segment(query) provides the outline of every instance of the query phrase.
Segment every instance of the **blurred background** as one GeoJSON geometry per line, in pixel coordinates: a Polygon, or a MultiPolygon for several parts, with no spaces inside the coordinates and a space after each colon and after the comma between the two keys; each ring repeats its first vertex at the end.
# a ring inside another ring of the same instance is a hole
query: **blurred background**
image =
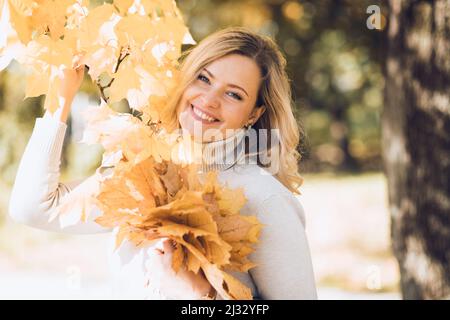
{"type": "MultiPolygon", "coordinates": [[[[306,212],[306,228],[311,249],[319,297],[323,299],[401,299],[399,267],[391,249],[390,220],[386,177],[383,173],[381,126],[381,113],[383,105],[385,46],[387,10],[383,1],[318,0],[310,1],[248,0],[184,0],[177,2],[194,39],[198,41],[214,31],[229,26],[245,26],[275,39],[288,61],[288,72],[292,81],[296,117],[306,132],[299,149],[303,155],[301,169],[305,182],[298,197],[306,212]],[[371,5],[378,5],[382,13],[378,29],[369,29],[367,23],[370,15],[366,9],[371,5]]],[[[43,97],[23,99],[25,87],[23,70],[13,62],[0,76],[0,298],[102,298],[109,294],[104,235],[71,236],[40,231],[16,224],[7,217],[7,205],[18,164],[34,125],[35,118],[43,115],[43,97]]],[[[102,149],[78,144],[83,127],[78,111],[100,100],[97,88],[86,78],[79,94],[75,99],[63,153],[61,182],[89,176],[100,162],[102,149]]],[[[117,108],[128,109],[125,104],[117,108]]]]}

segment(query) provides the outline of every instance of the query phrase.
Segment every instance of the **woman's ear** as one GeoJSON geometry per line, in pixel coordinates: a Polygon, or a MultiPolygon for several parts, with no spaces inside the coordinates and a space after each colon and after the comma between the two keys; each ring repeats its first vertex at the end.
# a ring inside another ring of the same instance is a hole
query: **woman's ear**
{"type": "Polygon", "coordinates": [[[250,117],[249,121],[252,121],[250,122],[255,123],[262,115],[266,110],[266,106],[265,105],[261,105],[261,106],[254,108],[254,109],[250,117]]]}

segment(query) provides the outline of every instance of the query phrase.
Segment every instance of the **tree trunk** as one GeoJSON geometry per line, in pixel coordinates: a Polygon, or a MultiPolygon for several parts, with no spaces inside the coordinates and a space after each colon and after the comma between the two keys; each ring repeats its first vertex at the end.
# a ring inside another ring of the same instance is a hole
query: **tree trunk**
{"type": "Polygon", "coordinates": [[[450,0],[423,1],[403,0],[389,0],[388,50],[385,68],[386,83],[385,90],[385,104],[382,117],[383,147],[384,166],[388,181],[392,239],[394,253],[399,263],[401,278],[401,288],[404,299],[450,299],[450,99],[450,0]]]}

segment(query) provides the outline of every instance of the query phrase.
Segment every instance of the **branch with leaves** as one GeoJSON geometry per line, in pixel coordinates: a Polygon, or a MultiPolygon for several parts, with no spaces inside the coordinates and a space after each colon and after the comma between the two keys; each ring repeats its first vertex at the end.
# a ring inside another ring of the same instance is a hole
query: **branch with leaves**
{"type": "Polygon", "coordinates": [[[87,123],[82,142],[89,144],[101,144],[105,150],[102,165],[93,176],[65,196],[49,219],[58,219],[62,227],[89,219],[93,210],[101,209],[102,215],[94,221],[101,225],[118,229],[117,240],[118,247],[126,240],[140,247],[149,245],[162,238],[171,238],[177,245],[172,264],[175,271],[184,268],[197,273],[201,271],[216,290],[226,299],[252,299],[251,290],[231,275],[227,271],[246,272],[255,265],[248,259],[262,226],[254,216],[242,215],[240,211],[246,202],[243,189],[233,190],[217,183],[217,173],[209,172],[204,180],[200,180],[197,166],[191,161],[197,157],[190,155],[182,136],[174,137],[157,126],[160,121],[159,113],[164,107],[171,89],[176,87],[177,61],[183,44],[195,44],[174,1],[170,0],[152,1],[114,0],[113,4],[106,4],[90,8],[87,0],[0,0],[2,25],[6,28],[0,44],[1,68],[5,68],[13,58],[28,71],[25,97],[46,95],[44,108],[53,113],[58,105],[59,74],[66,68],[72,68],[76,57],[82,57],[80,63],[87,66],[89,76],[98,87],[102,98],[101,105],[87,108],[85,115],[87,123]],[[108,105],[126,98],[133,114],[115,112],[108,105]],[[154,119],[141,119],[142,114],[152,115],[154,119]],[[105,85],[101,83],[102,78],[110,79],[105,85]]]}
{"type": "MultiPolygon", "coordinates": [[[[102,86],[101,83],[100,79],[96,79],[96,83],[99,89],[102,99],[107,103],[108,103],[109,97],[106,96],[105,91],[106,89],[110,88],[115,79],[114,77],[110,79],[110,80],[106,85],[102,86]]],[[[129,54],[128,50],[124,50],[124,48],[120,48],[119,53],[120,51],[120,55],[114,69],[113,75],[117,73],[118,70],[120,65],[129,54]]]]}

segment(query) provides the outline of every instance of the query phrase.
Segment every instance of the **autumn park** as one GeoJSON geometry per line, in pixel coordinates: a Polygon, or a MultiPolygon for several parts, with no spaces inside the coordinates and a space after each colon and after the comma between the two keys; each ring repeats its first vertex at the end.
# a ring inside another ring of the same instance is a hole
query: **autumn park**
{"type": "Polygon", "coordinates": [[[0,0],[0,299],[91,299],[348,300],[450,300],[450,1],[292,0],[0,0]],[[252,159],[251,146],[257,150],[254,164],[235,162],[230,166],[218,162],[236,140],[239,159],[252,159]],[[231,138],[209,140],[195,141],[198,123],[218,134],[234,128],[231,138]],[[250,133],[269,129],[267,149],[262,148],[260,134],[252,146],[250,133]],[[263,171],[262,152],[272,159],[263,171]],[[213,152],[203,159],[199,152],[213,152]],[[181,128],[192,135],[179,134],[181,128]]]}

